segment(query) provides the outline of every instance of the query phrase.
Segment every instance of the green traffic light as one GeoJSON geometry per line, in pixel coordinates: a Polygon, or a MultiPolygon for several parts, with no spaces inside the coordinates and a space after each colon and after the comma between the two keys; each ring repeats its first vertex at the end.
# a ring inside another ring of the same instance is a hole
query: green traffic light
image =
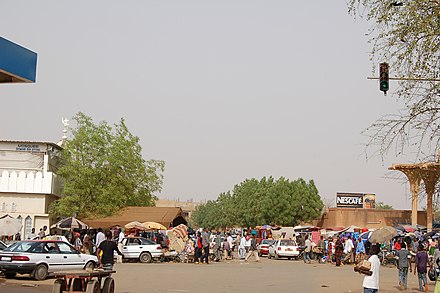
{"type": "Polygon", "coordinates": [[[386,81],[382,81],[380,84],[380,90],[383,91],[388,91],[389,89],[389,83],[386,81]]]}

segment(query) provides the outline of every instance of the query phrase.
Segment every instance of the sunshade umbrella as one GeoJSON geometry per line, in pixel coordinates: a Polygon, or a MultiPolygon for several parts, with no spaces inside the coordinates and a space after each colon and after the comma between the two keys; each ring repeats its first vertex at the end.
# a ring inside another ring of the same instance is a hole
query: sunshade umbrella
{"type": "Polygon", "coordinates": [[[52,225],[51,228],[68,229],[80,229],[80,230],[89,228],[88,227],[88,225],[86,224],[74,217],[70,217],[63,219],[52,225]]]}
{"type": "Polygon", "coordinates": [[[127,223],[124,227],[127,229],[133,229],[141,230],[145,230],[149,229],[143,224],[137,221],[132,221],[134,222],[127,223]]]}
{"type": "Polygon", "coordinates": [[[16,219],[8,215],[6,215],[0,218],[0,236],[9,236],[14,235],[21,231],[23,225],[16,219]]]}
{"type": "Polygon", "coordinates": [[[370,238],[370,242],[373,243],[383,243],[389,240],[398,235],[397,229],[393,228],[395,227],[386,226],[372,232],[370,238]]]}
{"type": "Polygon", "coordinates": [[[163,225],[159,223],[155,222],[145,222],[141,224],[145,225],[147,228],[147,230],[167,230],[167,228],[163,225]]]}
{"type": "Polygon", "coordinates": [[[372,231],[367,231],[363,233],[361,233],[359,237],[364,240],[368,240],[370,237],[372,233],[372,231]]]}

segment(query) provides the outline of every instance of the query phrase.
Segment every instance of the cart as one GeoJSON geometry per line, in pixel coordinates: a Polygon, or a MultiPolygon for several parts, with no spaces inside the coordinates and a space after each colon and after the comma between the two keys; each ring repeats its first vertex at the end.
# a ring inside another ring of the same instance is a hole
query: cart
{"type": "Polygon", "coordinates": [[[115,289],[115,284],[114,280],[111,276],[111,274],[117,272],[112,270],[95,269],[93,270],[81,270],[63,271],[55,272],[53,276],[57,279],[54,282],[52,293],[76,292],[99,293],[114,293],[115,289]]]}

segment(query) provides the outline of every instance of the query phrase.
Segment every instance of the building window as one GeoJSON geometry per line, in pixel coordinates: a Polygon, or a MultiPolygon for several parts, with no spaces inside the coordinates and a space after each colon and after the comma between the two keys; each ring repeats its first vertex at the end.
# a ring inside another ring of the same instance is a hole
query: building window
{"type": "Polygon", "coordinates": [[[16,212],[17,208],[17,204],[14,202],[12,202],[11,207],[11,212],[16,212]]]}
{"type": "Polygon", "coordinates": [[[25,229],[24,233],[25,237],[31,233],[32,227],[32,218],[29,216],[28,215],[25,219],[25,229]]]}
{"type": "Polygon", "coordinates": [[[6,212],[7,206],[7,205],[4,201],[1,205],[1,212],[6,212]]]}

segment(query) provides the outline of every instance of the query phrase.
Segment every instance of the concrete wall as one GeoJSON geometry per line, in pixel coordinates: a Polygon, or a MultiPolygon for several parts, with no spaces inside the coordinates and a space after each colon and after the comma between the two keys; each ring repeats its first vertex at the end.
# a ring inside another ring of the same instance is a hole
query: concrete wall
{"type": "Polygon", "coordinates": [[[38,234],[39,229],[45,226],[49,227],[52,222],[49,216],[48,211],[50,203],[57,199],[57,196],[49,194],[33,194],[11,193],[2,193],[0,197],[0,217],[7,214],[17,219],[21,219],[23,227],[21,233],[22,239],[29,233],[31,228],[34,228],[38,234]],[[29,223],[26,229],[26,219],[29,223]]]}
{"type": "MultiPolygon", "coordinates": [[[[321,219],[313,221],[313,224],[320,227],[348,227],[352,225],[364,228],[377,228],[385,226],[394,226],[399,223],[411,223],[411,210],[389,210],[367,209],[339,208],[330,208],[322,215],[321,219]]],[[[418,211],[418,224],[426,226],[426,212],[422,211],[418,211]]]]}

